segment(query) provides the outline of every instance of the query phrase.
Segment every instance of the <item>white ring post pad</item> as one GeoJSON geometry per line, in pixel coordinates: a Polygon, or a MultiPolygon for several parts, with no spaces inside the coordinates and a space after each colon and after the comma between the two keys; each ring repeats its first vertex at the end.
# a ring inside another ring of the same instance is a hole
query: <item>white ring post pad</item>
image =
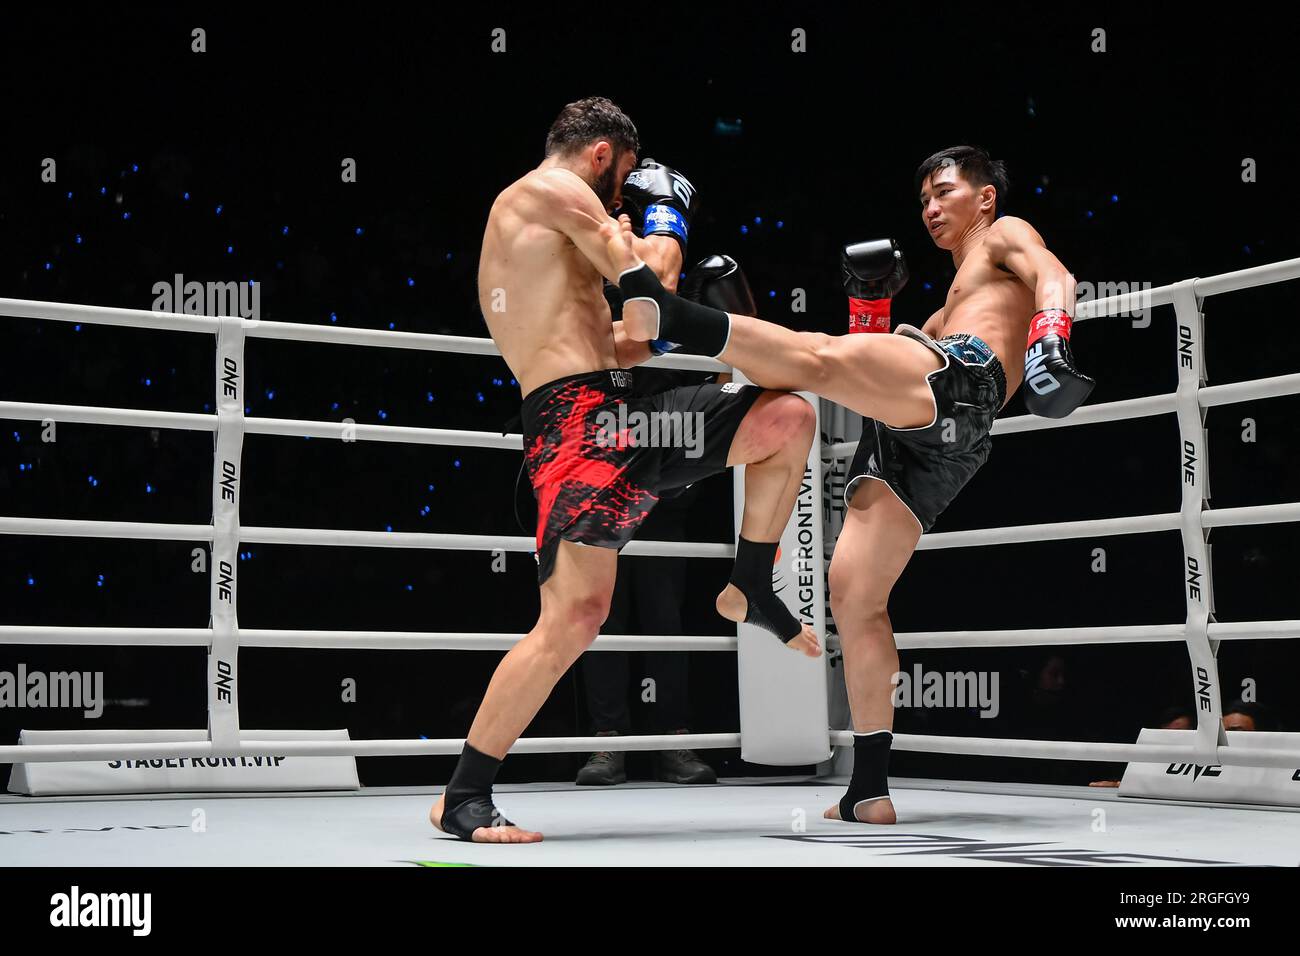
{"type": "Polygon", "coordinates": [[[215,432],[212,511],[214,532],[210,568],[211,585],[210,602],[213,637],[208,660],[208,691],[209,733],[214,746],[236,748],[240,742],[238,707],[238,674],[237,569],[240,526],[239,515],[239,494],[242,446],[244,435],[244,320],[239,316],[222,316],[218,330],[216,356],[216,394],[217,428],[215,432]]]}
{"type": "MultiPolygon", "coordinates": [[[[800,623],[812,626],[822,647],[823,655],[812,659],[785,645],[770,632],[750,624],[738,624],[738,685],[742,759],[750,762],[775,766],[798,766],[822,763],[831,757],[825,623],[822,505],[821,449],[819,440],[813,442],[790,521],[782,532],[773,575],[773,589],[800,623]]],[[[745,466],[735,467],[735,522],[738,533],[743,515],[745,466]]],[[[817,410],[820,402],[812,393],[797,392],[817,410]]],[[[734,374],[735,382],[747,381],[738,369],[734,374]]]]}

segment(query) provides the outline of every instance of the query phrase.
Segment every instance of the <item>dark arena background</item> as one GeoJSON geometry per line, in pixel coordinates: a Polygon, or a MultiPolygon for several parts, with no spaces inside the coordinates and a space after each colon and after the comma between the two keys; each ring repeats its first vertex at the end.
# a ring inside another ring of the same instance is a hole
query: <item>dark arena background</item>
{"type": "MultiPolygon", "coordinates": [[[[475,284],[482,228],[496,193],[539,162],[548,125],[567,101],[609,95],[638,124],[642,153],[682,169],[701,192],[686,263],[727,252],[745,268],[764,318],[801,330],[846,331],[838,252],[846,241],[896,236],[912,270],[893,317],[918,326],[943,303],[954,267],[923,230],[912,178],[921,159],[950,144],[977,143],[1008,164],[1012,183],[1002,211],[1027,219],[1080,281],[1156,286],[1297,257],[1292,31],[1213,18],[1171,27],[1165,12],[1119,2],[1073,13],[1038,5],[569,5],[560,7],[378,10],[91,7],[63,16],[10,8],[3,33],[4,149],[0,151],[0,297],[153,309],[156,282],[255,282],[264,320],[485,337],[475,284]],[[791,51],[792,29],[806,30],[806,52],[791,51]]],[[[243,447],[242,525],[530,535],[535,513],[516,452],[248,435],[243,447]]],[[[532,555],[402,549],[244,545],[239,561],[241,628],[525,632],[539,609],[532,555]]],[[[1174,532],[918,553],[897,587],[889,612],[898,631],[1180,623],[1186,614],[1174,532]]],[[[901,708],[898,732],[1129,742],[1173,708],[1195,708],[1186,647],[1170,643],[902,652],[902,668],[997,671],[1004,701],[999,715],[901,708]]],[[[347,728],[354,738],[464,737],[500,653],[241,649],[241,725],[247,728],[347,728]]],[[[498,358],[249,339],[249,416],[502,431],[521,403],[509,369],[498,358]]],[[[194,524],[211,522],[212,434],[61,423],[52,442],[37,422],[6,419],[0,432],[0,512],[3,516],[194,524]]],[[[1178,511],[1182,462],[1173,415],[1001,437],[989,462],[940,520],[939,531],[1178,511]]],[[[6,534],[0,540],[0,624],[207,627],[210,580],[195,544],[6,534]]],[[[212,337],[4,317],[0,400],[212,413],[215,393],[212,337]]],[[[103,671],[106,707],[96,721],[71,710],[0,709],[0,743],[15,744],[20,728],[205,728],[204,649],[1,645],[0,669],[103,671]]],[[[1285,502],[1300,485],[1296,397],[1217,407],[1207,414],[1215,508],[1285,502]]],[[[1295,526],[1273,523],[1214,531],[1217,620],[1300,619],[1295,526]]],[[[1297,372],[1300,360],[1288,340],[1298,294],[1291,282],[1209,299],[1205,307],[1211,384],[1297,372]]],[[[1091,404],[1175,389],[1173,310],[1158,308],[1149,322],[1086,321],[1072,337],[1080,366],[1098,380],[1091,404]]],[[[1217,653],[1225,703],[1245,693],[1271,730],[1300,728],[1300,661],[1293,641],[1226,641],[1217,653]]],[[[1116,776],[1118,765],[899,753],[890,769],[899,776],[1079,784],[1116,776]]],[[[696,653],[689,664],[690,730],[738,730],[735,657],[696,653]]],[[[688,634],[725,634],[711,602],[727,580],[727,562],[689,558],[683,626],[688,634]]],[[[580,667],[572,669],[526,733],[531,737],[589,734],[580,667]]],[[[686,519],[690,541],[733,541],[731,478],[702,482],[686,519]]],[[[441,786],[454,757],[360,758],[362,783],[441,786]]],[[[572,780],[582,755],[508,758],[500,782],[572,780]]],[[[790,772],[745,764],[736,750],[704,753],[722,778],[790,772]]],[[[649,756],[631,755],[630,775],[649,777],[649,756]]],[[[638,702],[636,727],[654,723],[638,702]]],[[[1020,396],[1002,414],[1024,414],[1020,396]]]]}

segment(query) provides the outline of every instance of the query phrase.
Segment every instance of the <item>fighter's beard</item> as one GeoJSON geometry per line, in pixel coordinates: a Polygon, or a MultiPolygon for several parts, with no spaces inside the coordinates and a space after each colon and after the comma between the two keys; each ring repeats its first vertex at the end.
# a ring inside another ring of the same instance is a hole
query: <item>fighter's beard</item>
{"type": "Polygon", "coordinates": [[[597,176],[592,188],[604,208],[609,209],[614,199],[616,189],[615,174],[615,165],[611,164],[597,176]]]}

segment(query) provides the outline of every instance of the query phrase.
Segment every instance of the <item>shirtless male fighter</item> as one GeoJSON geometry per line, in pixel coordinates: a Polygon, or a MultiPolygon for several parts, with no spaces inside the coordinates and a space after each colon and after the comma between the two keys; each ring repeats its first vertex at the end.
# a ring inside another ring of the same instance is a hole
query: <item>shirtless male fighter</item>
{"type": "MultiPolygon", "coordinates": [[[[952,253],[956,273],[944,305],[919,329],[901,324],[893,335],[798,333],[773,324],[687,302],[665,292],[637,259],[624,221],[603,228],[625,297],[624,326],[632,340],[656,340],[656,348],[716,356],[767,389],[810,390],[863,415],[863,434],[848,474],[846,519],[828,572],[832,609],[841,639],[855,735],[854,769],[847,794],[824,814],[829,819],[874,823],[897,822],[886,781],[893,722],[892,696],[898,658],[887,608],[888,596],[921,537],[989,456],[992,421],[1024,378],[1029,382],[1025,403],[1033,414],[1063,418],[1084,401],[1095,383],[1076,369],[1068,342],[1076,282],[1025,220],[996,214],[1009,188],[1005,168],[977,147],[954,147],[929,156],[916,172],[916,185],[924,226],[937,247],[952,253]],[[1023,350],[1023,363],[1010,361],[1023,350]]],[[[906,266],[893,241],[885,240],[846,247],[842,263],[855,328],[889,332],[889,302],[907,280],[906,266]]]]}
{"type": "Polygon", "coordinates": [[[645,237],[627,236],[627,251],[651,268],[658,288],[677,284],[695,193],[686,177],[648,159],[637,168],[638,137],[633,123],[608,99],[594,97],[567,104],[549,131],[542,164],[499,193],[488,217],[479,267],[480,304],[492,337],[521,387],[525,459],[538,504],[537,541],[541,611],[535,627],[502,659],[491,680],[450,783],[429,812],[433,825],[464,840],[495,843],[537,842],[542,836],[506,821],[493,804],[491,789],[501,761],[569,667],[594,640],[608,613],[618,554],[664,493],[741,463],[746,464],[745,505],[731,580],[715,602],[720,615],[769,629],[794,649],[814,657],[821,653],[814,630],[798,621],[772,592],[772,569],[779,537],[792,512],[815,430],[815,411],[799,396],[731,383],[674,388],[652,396],[634,396],[631,367],[652,356],[647,343],[631,341],[611,315],[601,282],[619,278],[600,230],[623,200],[639,209],[645,237]],[[642,416],[691,416],[703,441],[687,449],[682,442],[646,443],[628,430],[611,434],[608,424],[621,404],[629,424],[642,416]]]}

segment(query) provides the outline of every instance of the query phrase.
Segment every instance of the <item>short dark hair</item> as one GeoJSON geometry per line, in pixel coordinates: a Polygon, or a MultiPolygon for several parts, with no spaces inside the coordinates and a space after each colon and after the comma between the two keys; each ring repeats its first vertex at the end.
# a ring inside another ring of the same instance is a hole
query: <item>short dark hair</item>
{"type": "Polygon", "coordinates": [[[636,127],[617,105],[606,97],[587,97],[565,105],[551,126],[546,139],[546,155],[568,154],[597,140],[608,140],[618,153],[629,149],[635,154],[640,147],[636,127]]]}
{"type": "Polygon", "coordinates": [[[1162,728],[1180,719],[1185,718],[1194,724],[1196,723],[1195,717],[1190,709],[1181,705],[1173,705],[1161,711],[1156,720],[1156,726],[1162,728]]]}
{"type": "Polygon", "coordinates": [[[1255,726],[1256,731],[1273,731],[1278,729],[1278,722],[1270,710],[1263,705],[1256,702],[1248,702],[1238,699],[1233,701],[1223,709],[1223,716],[1225,717],[1231,714],[1240,714],[1251,718],[1255,726]]]}
{"type": "Polygon", "coordinates": [[[922,162],[916,173],[914,191],[919,195],[922,185],[939,169],[949,166],[955,166],[966,181],[980,188],[991,184],[996,188],[995,215],[1000,211],[1010,191],[1010,183],[1005,163],[1000,160],[992,160],[984,149],[976,146],[955,146],[935,153],[922,162]]]}

